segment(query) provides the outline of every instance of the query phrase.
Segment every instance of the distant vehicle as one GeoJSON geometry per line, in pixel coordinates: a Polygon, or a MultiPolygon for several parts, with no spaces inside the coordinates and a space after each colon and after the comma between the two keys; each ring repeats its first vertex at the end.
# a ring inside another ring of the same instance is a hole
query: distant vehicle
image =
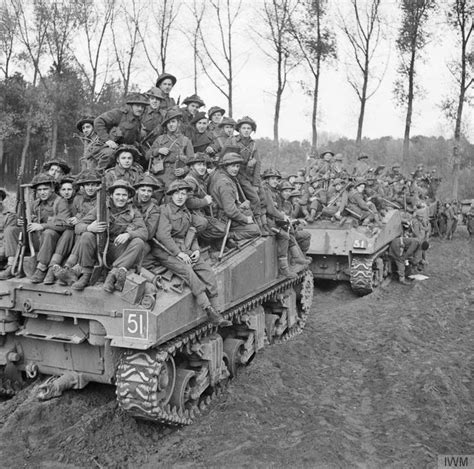
{"type": "Polygon", "coordinates": [[[221,262],[213,262],[219,288],[220,309],[234,325],[221,329],[207,321],[206,315],[197,305],[188,287],[178,278],[165,269],[158,269],[158,273],[128,274],[123,292],[105,293],[100,285],[89,287],[82,292],[74,291],[69,286],[33,284],[27,279],[0,280],[0,376],[4,382],[43,374],[56,376],[40,387],[40,397],[45,399],[59,395],[67,388],[81,389],[90,381],[115,385],[119,406],[133,416],[163,423],[180,425],[191,423],[196,413],[212,399],[237,372],[239,366],[246,365],[265,344],[286,340],[301,331],[311,307],[313,292],[313,275],[307,267],[301,267],[296,278],[283,278],[278,276],[275,240],[270,237],[251,241],[225,255],[221,262]]]}
{"type": "Polygon", "coordinates": [[[390,271],[390,262],[386,254],[392,240],[402,234],[400,210],[389,210],[382,221],[383,226],[376,229],[355,225],[356,221],[350,218],[345,218],[341,222],[322,219],[309,224],[305,228],[311,235],[311,244],[307,253],[312,259],[310,266],[315,279],[324,279],[349,281],[354,292],[362,296],[370,293],[381,284],[390,271]]]}

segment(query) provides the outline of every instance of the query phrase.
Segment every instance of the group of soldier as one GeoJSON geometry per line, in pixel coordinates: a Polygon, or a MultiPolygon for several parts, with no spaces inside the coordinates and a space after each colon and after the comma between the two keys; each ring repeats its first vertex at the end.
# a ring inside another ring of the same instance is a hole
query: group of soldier
{"type": "Polygon", "coordinates": [[[33,283],[70,285],[74,290],[82,290],[89,286],[96,264],[104,265],[109,269],[103,287],[106,292],[122,291],[128,271],[140,268],[165,267],[178,276],[189,286],[197,301],[212,321],[224,326],[226,322],[216,310],[218,290],[213,270],[201,254],[203,244],[222,253],[256,237],[273,235],[277,239],[279,274],[289,278],[296,277],[292,264],[309,264],[304,254],[309,246],[309,234],[293,224],[292,210],[280,196],[280,174],[264,174],[262,183],[260,158],[252,135],[258,124],[247,115],[236,121],[226,116],[223,108],[214,105],[207,113],[202,112],[204,101],[195,94],[183,100],[184,107],[178,107],[170,94],[177,78],[166,72],[146,94],[132,93],[123,106],[104,113],[96,118],[84,117],[76,123],[84,144],[80,173],[72,178],[70,165],[60,159],[47,161],[22,194],[28,209],[21,213],[3,210],[3,240],[5,264],[0,280],[23,274],[18,264],[20,249],[29,243],[20,235],[24,232],[36,257],[34,269],[29,277],[33,283]],[[107,194],[107,207],[103,206],[105,190],[107,194]]]}

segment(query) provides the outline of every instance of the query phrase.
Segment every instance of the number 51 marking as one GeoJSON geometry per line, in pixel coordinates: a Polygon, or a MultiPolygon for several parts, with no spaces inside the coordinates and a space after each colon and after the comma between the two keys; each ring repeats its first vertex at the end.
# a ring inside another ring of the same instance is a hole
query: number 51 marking
{"type": "Polygon", "coordinates": [[[132,338],[137,339],[148,339],[148,310],[132,310],[124,309],[123,312],[123,322],[124,337],[132,338]]]}

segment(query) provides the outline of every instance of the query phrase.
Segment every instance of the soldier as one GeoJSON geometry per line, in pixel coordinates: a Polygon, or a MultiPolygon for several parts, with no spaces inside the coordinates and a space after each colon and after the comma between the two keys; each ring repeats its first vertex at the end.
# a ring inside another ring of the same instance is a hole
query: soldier
{"type": "MultiPolygon", "coordinates": [[[[49,263],[48,270],[43,282],[46,285],[54,284],[55,280],[55,270],[59,269],[62,262],[70,253],[74,245],[74,232],[73,227],[69,222],[71,218],[70,217],[63,221],[65,229],[61,234],[56,244],[54,252],[49,263]]],[[[70,214],[72,214],[74,197],[74,178],[69,177],[65,177],[60,180],[58,190],[59,196],[67,202],[68,207],[70,214]]]]}
{"type": "Polygon", "coordinates": [[[63,178],[64,176],[70,174],[71,168],[65,160],[58,158],[52,160],[46,161],[43,165],[42,170],[46,173],[52,177],[57,181],[63,178]]]}
{"type": "Polygon", "coordinates": [[[214,155],[213,161],[217,166],[220,159],[223,155],[225,146],[228,139],[234,136],[234,131],[236,123],[235,120],[229,117],[223,117],[221,121],[213,132],[214,135],[217,135],[214,140],[217,148],[217,154],[214,155]]]}
{"type": "Polygon", "coordinates": [[[144,94],[149,98],[149,104],[142,118],[141,144],[143,145],[145,150],[149,148],[154,140],[162,133],[162,123],[165,113],[161,108],[161,102],[164,101],[165,97],[161,90],[157,87],[153,87],[144,94]]]}
{"type": "Polygon", "coordinates": [[[367,202],[364,197],[364,191],[366,186],[366,182],[364,179],[360,179],[355,182],[354,186],[350,191],[348,195],[347,206],[346,204],[345,210],[352,216],[361,222],[364,226],[369,224],[372,221],[379,224],[380,223],[380,219],[375,207],[372,202],[367,202]]]}
{"type": "Polygon", "coordinates": [[[17,218],[15,212],[4,205],[4,201],[7,196],[7,192],[5,188],[0,188],[0,261],[3,262],[7,261],[6,268],[0,272],[0,280],[8,279],[13,277],[12,269],[15,259],[17,249],[20,230],[17,224],[17,218]]]}
{"type": "MultiPolygon", "coordinates": [[[[94,127],[103,146],[100,152],[97,156],[96,167],[100,170],[104,170],[108,167],[113,164],[113,158],[114,152],[120,144],[125,144],[139,146],[141,136],[142,118],[149,103],[148,99],[140,93],[133,93],[128,96],[124,107],[111,110],[104,113],[97,117],[94,122],[94,127]]],[[[143,160],[138,163],[142,164],[143,160]]]]}
{"type": "Polygon", "coordinates": [[[225,113],[224,109],[218,106],[213,106],[209,109],[208,114],[209,124],[208,129],[212,134],[213,138],[216,138],[221,134],[219,124],[221,123],[225,113]]]}
{"type": "Polygon", "coordinates": [[[41,283],[45,278],[57,243],[62,233],[66,228],[67,224],[66,220],[70,217],[71,213],[69,204],[66,200],[58,196],[54,191],[55,185],[55,181],[50,175],[44,174],[39,174],[33,178],[31,185],[36,192],[36,197],[33,203],[32,210],[32,218],[27,228],[37,252],[37,262],[36,269],[30,280],[33,283],[41,283]]]}
{"type": "Polygon", "coordinates": [[[212,322],[221,326],[228,326],[233,323],[224,319],[216,310],[218,292],[216,278],[210,266],[201,258],[199,245],[195,237],[190,245],[186,245],[186,239],[189,231],[193,226],[193,219],[195,215],[191,214],[186,207],[187,196],[191,189],[187,182],[183,180],[177,180],[172,182],[167,191],[167,195],[171,196],[171,201],[162,208],[157,235],[157,239],[162,245],[152,247],[152,254],[160,264],[166,267],[185,281],[189,286],[199,306],[205,311],[212,322]]]}
{"type": "Polygon", "coordinates": [[[76,194],[72,203],[71,212],[71,217],[67,219],[67,223],[73,228],[74,239],[72,251],[65,263],[63,267],[58,266],[53,266],[53,271],[55,278],[59,280],[61,285],[69,285],[77,280],[77,272],[72,270],[79,263],[79,245],[80,235],[75,233],[74,227],[82,221],[85,216],[90,212],[96,210],[97,206],[97,194],[101,186],[101,180],[99,172],[93,169],[86,169],[80,173],[75,182],[79,192],[76,194]]]}
{"type": "Polygon", "coordinates": [[[179,123],[182,119],[181,111],[177,109],[172,109],[168,111],[162,124],[167,132],[159,136],[153,143],[150,149],[147,153],[147,159],[152,158],[151,166],[151,170],[160,184],[167,188],[172,181],[177,177],[183,177],[186,171],[185,169],[186,161],[194,155],[191,142],[188,137],[182,134],[179,129],[179,123]]]}
{"type": "MultiPolygon", "coordinates": [[[[160,208],[153,197],[154,191],[160,190],[162,187],[155,178],[150,175],[146,174],[141,180],[134,185],[134,189],[136,190],[136,194],[134,202],[134,206],[139,210],[145,223],[148,234],[147,240],[150,241],[155,237],[158,225],[160,214],[160,208]]],[[[146,251],[149,252],[148,245],[146,246],[146,251]]]]}
{"type": "Polygon", "coordinates": [[[190,121],[185,134],[192,142],[194,153],[199,152],[204,152],[212,157],[217,151],[217,146],[212,135],[208,130],[208,120],[204,112],[196,112],[192,120],[190,121]]]}
{"type": "Polygon", "coordinates": [[[239,135],[229,138],[226,145],[240,148],[239,154],[243,160],[241,166],[240,171],[238,171],[238,181],[247,199],[248,199],[257,224],[260,229],[262,228],[260,200],[258,194],[258,190],[261,183],[260,175],[261,171],[261,161],[257,150],[255,141],[251,138],[251,134],[256,131],[257,125],[255,121],[247,115],[237,121],[236,129],[239,133],[239,135]]]}
{"type": "Polygon", "coordinates": [[[99,222],[97,218],[97,210],[91,210],[75,227],[75,233],[81,235],[79,243],[80,263],[82,270],[82,276],[72,284],[72,289],[81,290],[88,286],[97,257],[97,233],[102,233],[108,229],[108,235],[109,239],[107,251],[105,255],[108,263],[112,263],[112,268],[108,274],[103,287],[104,291],[111,293],[115,290],[122,291],[128,269],[134,268],[140,263],[144,250],[144,245],[148,237],[148,231],[139,210],[131,205],[129,201],[135,195],[135,190],[128,181],[118,180],[106,190],[110,196],[110,205],[108,209],[108,227],[106,222],[99,222]]]}
{"type": "Polygon", "coordinates": [[[214,216],[217,212],[217,206],[208,192],[208,185],[209,179],[207,171],[208,164],[210,163],[209,157],[204,153],[197,153],[187,163],[190,169],[189,173],[186,175],[185,180],[191,188],[187,198],[186,205],[188,209],[200,215],[205,218],[206,223],[197,227],[198,235],[204,240],[210,240],[223,238],[225,234],[225,224],[214,216]]]}
{"type": "Polygon", "coordinates": [[[80,159],[81,170],[95,167],[98,154],[103,146],[100,141],[99,137],[95,131],[94,126],[94,122],[95,118],[91,116],[85,116],[76,123],[76,127],[80,134],[83,145],[83,155],[80,159]]]}
{"type": "MultiPolygon", "coordinates": [[[[431,230],[431,227],[428,218],[428,214],[426,208],[419,208],[415,212],[415,216],[411,223],[411,227],[413,234],[419,242],[420,246],[424,241],[428,242],[431,230]]],[[[423,266],[427,264],[426,257],[426,250],[421,250],[422,257],[419,261],[420,269],[421,270],[423,266]]]]}
{"type": "Polygon", "coordinates": [[[115,162],[116,162],[115,166],[106,170],[104,176],[106,187],[110,187],[116,180],[127,180],[132,186],[141,179],[143,171],[141,166],[137,162],[140,156],[138,149],[132,145],[123,145],[118,146],[114,153],[115,162]]]}
{"type": "Polygon", "coordinates": [[[322,210],[323,215],[330,217],[334,217],[335,219],[340,220],[343,212],[348,200],[347,184],[344,185],[344,180],[337,178],[332,181],[332,184],[329,188],[326,194],[326,200],[325,205],[322,210]]]}
{"type": "Polygon", "coordinates": [[[182,119],[181,128],[182,133],[186,132],[187,127],[191,125],[191,122],[194,118],[199,109],[205,105],[204,101],[198,96],[198,95],[194,94],[184,99],[183,103],[185,106],[181,108],[182,119]]]}
{"type": "Polygon", "coordinates": [[[244,200],[245,195],[239,185],[238,176],[243,160],[238,154],[230,152],[224,155],[220,163],[219,168],[211,177],[209,188],[209,193],[216,202],[218,206],[218,211],[217,218],[227,223],[230,221],[230,239],[237,241],[256,237],[260,235],[259,227],[255,224],[250,206],[250,202],[246,199],[244,200]]]}
{"type": "Polygon", "coordinates": [[[358,178],[365,177],[367,174],[370,168],[370,166],[368,162],[368,155],[364,154],[362,154],[358,156],[357,162],[355,166],[353,175],[358,178]]]}
{"type": "Polygon", "coordinates": [[[176,107],[176,103],[174,99],[170,97],[170,93],[172,89],[175,85],[177,81],[176,77],[174,75],[167,73],[162,73],[158,78],[156,82],[156,87],[160,89],[163,94],[164,98],[160,103],[160,110],[166,113],[170,108],[176,107]]]}

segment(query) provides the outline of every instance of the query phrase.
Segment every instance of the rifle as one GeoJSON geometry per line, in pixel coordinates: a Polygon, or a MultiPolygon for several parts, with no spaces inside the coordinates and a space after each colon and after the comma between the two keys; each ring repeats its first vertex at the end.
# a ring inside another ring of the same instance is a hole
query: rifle
{"type": "Polygon", "coordinates": [[[35,249],[32,238],[32,234],[27,231],[27,226],[31,223],[32,219],[32,209],[31,205],[32,201],[32,196],[30,192],[32,185],[26,184],[22,185],[24,192],[23,196],[24,208],[21,206],[21,210],[23,221],[22,231],[26,232],[26,237],[23,238],[25,241],[28,240],[29,252],[30,256],[23,256],[23,269],[25,273],[28,277],[32,275],[35,271],[37,262],[35,249]]]}
{"type": "MultiPolygon", "coordinates": [[[[98,264],[94,266],[90,282],[92,285],[97,282],[104,268],[109,268],[106,259],[109,242],[109,238],[108,225],[104,232],[96,234],[97,246],[97,258],[98,264]]],[[[105,181],[103,178],[102,180],[101,186],[97,194],[96,210],[98,222],[108,222],[107,201],[107,195],[105,181]]]]}
{"type": "Polygon", "coordinates": [[[23,175],[20,167],[20,173],[18,176],[17,195],[16,204],[16,208],[15,212],[22,218],[24,223],[20,228],[20,232],[18,238],[18,242],[13,264],[11,268],[12,268],[12,274],[16,276],[24,276],[23,265],[26,247],[27,232],[26,219],[26,209],[23,190],[22,185],[23,175]]]}
{"type": "Polygon", "coordinates": [[[222,259],[224,252],[225,247],[227,242],[230,231],[231,223],[231,219],[228,219],[226,227],[225,236],[224,236],[220,251],[218,257],[218,261],[220,261],[222,259]]]}

